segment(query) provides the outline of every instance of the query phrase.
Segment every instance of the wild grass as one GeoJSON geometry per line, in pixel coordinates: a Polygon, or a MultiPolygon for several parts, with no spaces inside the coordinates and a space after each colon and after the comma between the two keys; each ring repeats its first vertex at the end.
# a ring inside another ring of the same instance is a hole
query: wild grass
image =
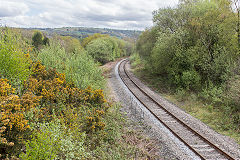
{"type": "Polygon", "coordinates": [[[147,85],[152,88],[160,94],[165,98],[179,106],[179,107],[183,109],[188,113],[197,118],[209,126],[216,131],[221,134],[226,135],[236,140],[236,142],[240,144],[240,133],[238,124],[234,123],[233,118],[232,120],[233,115],[231,113],[228,109],[230,109],[230,107],[226,106],[221,106],[217,107],[214,105],[201,99],[199,99],[199,96],[195,93],[186,91],[182,89],[178,89],[177,91],[170,87],[167,83],[165,78],[164,77],[160,78],[155,78],[157,77],[143,70],[141,70],[135,69],[134,73],[138,77],[147,85]]]}
{"type": "Polygon", "coordinates": [[[120,111],[121,105],[117,104],[115,104],[109,111],[106,115],[105,119],[105,123],[108,124],[105,129],[106,133],[106,136],[101,143],[102,144],[90,153],[95,156],[91,158],[93,159],[115,160],[117,159],[121,160],[138,159],[160,159],[155,148],[157,148],[155,142],[151,139],[142,133],[141,134],[141,130],[132,128],[131,127],[130,121],[127,120],[125,116],[122,115],[120,111]]]}

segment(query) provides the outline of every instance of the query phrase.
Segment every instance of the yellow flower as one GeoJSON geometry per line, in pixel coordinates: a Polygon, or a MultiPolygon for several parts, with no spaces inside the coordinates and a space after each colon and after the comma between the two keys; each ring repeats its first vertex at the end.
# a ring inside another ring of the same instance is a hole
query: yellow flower
{"type": "Polygon", "coordinates": [[[10,141],[9,146],[14,146],[14,144],[15,143],[11,142],[10,141]]]}

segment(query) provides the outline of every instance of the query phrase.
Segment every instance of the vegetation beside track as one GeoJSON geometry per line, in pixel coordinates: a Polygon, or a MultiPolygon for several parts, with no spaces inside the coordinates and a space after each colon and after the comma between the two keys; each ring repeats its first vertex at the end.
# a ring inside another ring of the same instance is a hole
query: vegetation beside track
{"type": "Polygon", "coordinates": [[[153,27],[145,30],[140,36],[136,44],[136,48],[135,52],[131,57],[132,65],[135,69],[136,74],[143,79],[151,86],[158,89],[170,99],[176,99],[182,107],[218,131],[231,136],[239,142],[240,132],[240,98],[239,49],[240,43],[238,37],[239,33],[238,16],[238,12],[233,8],[234,4],[229,0],[213,1],[198,0],[196,1],[180,1],[177,7],[173,8],[161,8],[153,13],[153,27]]]}
{"type": "MultiPolygon", "coordinates": [[[[100,66],[99,59],[94,59],[92,54],[98,54],[93,52],[90,54],[81,44],[79,40],[71,37],[63,37],[56,35],[52,37],[48,37],[39,31],[31,32],[14,28],[0,27],[0,106],[1,110],[0,117],[0,159],[23,159],[32,160],[39,159],[127,159],[134,156],[143,157],[149,156],[137,146],[143,142],[140,140],[134,144],[130,143],[128,135],[136,133],[126,129],[127,123],[122,116],[119,111],[120,106],[109,101],[105,93],[106,87],[106,83],[100,66]]],[[[109,42],[106,44],[114,48],[114,54],[111,49],[107,54],[113,54],[114,59],[127,54],[130,50],[127,42],[108,36],[103,40],[109,42]]],[[[90,39],[89,44],[93,45],[90,39]]]]}

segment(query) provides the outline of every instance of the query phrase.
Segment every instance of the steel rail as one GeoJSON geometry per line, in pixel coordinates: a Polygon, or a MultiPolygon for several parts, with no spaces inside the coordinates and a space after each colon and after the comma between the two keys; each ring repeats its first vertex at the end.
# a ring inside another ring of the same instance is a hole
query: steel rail
{"type": "MultiPolygon", "coordinates": [[[[119,73],[120,76],[124,83],[133,95],[135,95],[134,93],[129,86],[120,73],[120,66],[125,62],[123,66],[123,70],[128,79],[146,96],[150,99],[158,106],[162,109],[167,113],[181,124],[186,128],[196,135],[202,140],[206,143],[208,144],[225,157],[230,160],[234,160],[234,158],[233,158],[225,152],[219,148],[211,142],[196,131],[186,124],[185,123],[170,112],[158,102],[151,96],[142,89],[131,77],[126,70],[125,65],[127,61],[126,59],[124,60],[122,60],[118,67],[119,73]]],[[[184,140],[176,133],[153,112],[143,101],[136,96],[135,96],[143,105],[143,106],[147,108],[152,115],[157,119],[167,128],[178,138],[187,146],[198,156],[202,159],[205,160],[206,158],[197,151],[189,144],[184,140]]]]}

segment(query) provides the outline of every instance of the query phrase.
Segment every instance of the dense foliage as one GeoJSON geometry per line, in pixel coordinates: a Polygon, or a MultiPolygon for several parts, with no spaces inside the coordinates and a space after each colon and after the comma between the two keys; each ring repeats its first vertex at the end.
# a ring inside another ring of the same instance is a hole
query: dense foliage
{"type": "MultiPolygon", "coordinates": [[[[30,38],[31,33],[23,33],[28,35],[27,39],[22,37],[17,30],[5,28],[1,28],[0,43],[0,110],[0,159],[24,159],[28,160],[43,159],[92,159],[103,156],[109,158],[108,151],[102,154],[101,150],[113,149],[116,155],[122,152],[115,146],[115,150],[110,146],[117,144],[116,139],[120,137],[120,127],[113,125],[111,112],[108,111],[112,105],[106,99],[103,90],[105,86],[105,82],[100,67],[81,45],[79,40],[69,37],[65,37],[55,36],[50,39],[48,44],[44,45],[44,39],[41,32],[34,32],[30,38]]],[[[124,156],[129,152],[125,151],[121,156],[124,156]]],[[[115,42],[117,39],[112,38],[115,42]]],[[[119,116],[117,112],[115,115],[119,116]]]]}
{"type": "Polygon", "coordinates": [[[72,52],[70,53],[65,51],[65,48],[61,47],[61,45],[55,42],[51,42],[50,46],[47,46],[40,51],[37,56],[37,59],[41,61],[47,68],[55,68],[58,72],[65,73],[66,73],[66,79],[75,83],[78,87],[83,88],[87,88],[85,87],[91,86],[94,88],[103,88],[104,86],[104,82],[103,77],[101,71],[95,63],[91,56],[88,55],[87,52],[82,49],[76,49],[72,52]]]}
{"type": "Polygon", "coordinates": [[[49,39],[45,36],[43,36],[41,32],[37,31],[36,30],[32,38],[32,42],[33,46],[37,49],[41,49],[39,48],[43,45],[49,45],[49,39]]]}
{"type": "Polygon", "coordinates": [[[29,70],[31,59],[30,61],[29,54],[30,50],[31,52],[31,47],[28,46],[19,35],[19,33],[12,31],[12,32],[7,28],[1,28],[0,31],[0,78],[6,78],[11,81],[12,84],[19,89],[19,85],[25,80],[27,79],[31,72],[30,68],[29,70]]]}
{"type": "Polygon", "coordinates": [[[237,35],[237,16],[232,7],[231,1],[227,0],[222,0],[218,1],[212,0],[192,0],[188,1],[181,1],[177,7],[173,8],[161,8],[153,13],[153,18],[154,26],[141,34],[136,45],[136,54],[133,58],[137,59],[138,55],[145,69],[155,77],[164,79],[164,81],[178,92],[183,90],[189,92],[193,91],[199,95],[199,97],[217,107],[222,106],[223,110],[228,110],[226,113],[232,117],[234,122],[239,126],[240,120],[240,105],[236,102],[238,98],[239,86],[239,47],[237,35]]]}
{"type": "Polygon", "coordinates": [[[117,58],[122,57],[126,55],[128,55],[131,53],[127,53],[132,51],[131,49],[132,47],[129,42],[124,41],[116,38],[105,35],[98,34],[94,34],[94,35],[88,37],[83,40],[83,45],[85,46],[86,50],[94,59],[102,64],[104,64],[110,61],[112,61],[116,59],[117,58]]]}

